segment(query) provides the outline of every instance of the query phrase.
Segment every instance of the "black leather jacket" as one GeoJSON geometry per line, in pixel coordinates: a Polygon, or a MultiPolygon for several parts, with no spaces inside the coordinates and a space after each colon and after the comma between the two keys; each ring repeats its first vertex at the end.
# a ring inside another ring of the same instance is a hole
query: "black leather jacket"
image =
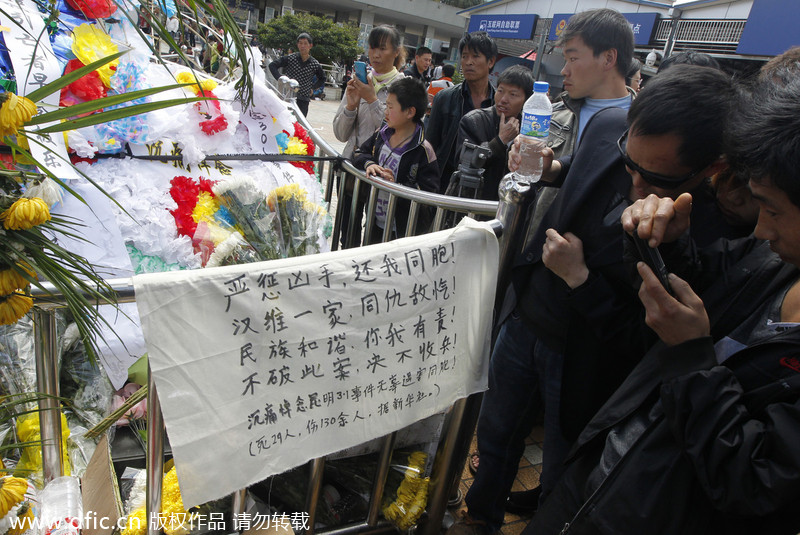
{"type": "MultiPolygon", "coordinates": [[[[435,149],[441,177],[439,190],[442,194],[449,184],[450,174],[458,167],[455,159],[456,143],[459,123],[464,114],[464,92],[463,83],[437,92],[433,103],[426,133],[426,138],[435,149]]],[[[489,84],[490,90],[489,98],[494,99],[494,91],[489,84]]]]}
{"type": "Polygon", "coordinates": [[[713,343],[800,276],[797,267],[783,263],[764,243],[739,243],[703,253],[717,265],[708,265],[712,274],[721,267],[726,275],[701,294],[711,321],[711,335],[670,347],[659,344],[652,349],[581,433],[571,456],[570,465],[553,494],[538,512],[527,533],[557,533],[569,522],[568,534],[598,533],[633,534],[781,533],[796,534],[800,526],[795,504],[800,494],[800,395],[800,327],[795,327],[736,353],[721,365],[717,364],[713,343]],[[597,467],[612,429],[616,429],[622,455],[614,461],[600,485],[586,486],[597,467]],[[647,415],[647,427],[631,433],[625,422],[647,415]]]}
{"type": "Polygon", "coordinates": [[[480,199],[498,201],[498,189],[500,181],[508,171],[507,163],[508,147],[498,136],[500,124],[500,117],[497,113],[495,106],[470,111],[460,120],[458,138],[462,143],[458,143],[456,162],[460,162],[461,154],[464,141],[490,148],[491,153],[485,164],[484,181],[480,199]]]}

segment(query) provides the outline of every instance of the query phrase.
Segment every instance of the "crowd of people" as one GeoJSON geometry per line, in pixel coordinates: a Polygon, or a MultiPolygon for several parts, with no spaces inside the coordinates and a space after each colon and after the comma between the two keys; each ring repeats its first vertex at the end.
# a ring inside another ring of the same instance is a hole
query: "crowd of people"
{"type": "MultiPolygon", "coordinates": [[[[757,78],[735,80],[708,55],[688,52],[665,58],[656,74],[641,87],[642,64],[633,57],[633,33],[625,17],[610,8],[576,13],[562,33],[564,91],[556,97],[547,147],[542,150],[543,172],[511,273],[511,284],[496,317],[497,331],[477,431],[478,450],[469,460],[477,474],[466,497],[467,511],[447,535],[490,535],[500,530],[507,509],[533,515],[525,534],[724,533],[799,533],[800,519],[791,505],[800,494],[800,454],[795,446],[800,426],[800,48],[793,49],[765,64],[757,78]],[[528,435],[543,414],[543,462],[539,488],[523,493],[510,492],[528,435]],[[654,269],[647,247],[659,249],[666,269],[654,269]]],[[[480,198],[496,199],[499,180],[521,164],[518,136],[521,112],[535,82],[531,70],[517,65],[500,74],[495,88],[488,81],[499,52],[486,32],[467,33],[459,44],[463,82],[436,90],[426,127],[431,50],[419,47],[411,67],[402,72],[406,52],[394,27],[378,26],[369,34],[368,55],[371,71],[366,82],[349,79],[333,123],[335,136],[347,144],[343,155],[372,177],[432,192],[450,193],[465,141],[489,148],[480,198]]],[[[375,223],[363,243],[403,235],[409,208],[398,204],[394,221],[386,220],[386,199],[379,196],[375,223]]],[[[361,214],[366,198],[354,200],[352,183],[342,205],[361,214]]],[[[362,244],[360,236],[343,237],[343,244],[362,244]]]]}

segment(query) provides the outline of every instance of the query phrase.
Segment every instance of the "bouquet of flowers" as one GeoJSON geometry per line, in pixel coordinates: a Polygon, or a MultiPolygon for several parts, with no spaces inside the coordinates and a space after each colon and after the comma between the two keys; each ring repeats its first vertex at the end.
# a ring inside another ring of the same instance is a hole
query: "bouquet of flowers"
{"type": "Polygon", "coordinates": [[[237,229],[261,260],[267,260],[319,253],[319,237],[329,215],[324,207],[309,201],[306,191],[298,184],[290,184],[276,188],[266,195],[251,178],[240,177],[216,184],[213,188],[214,194],[228,211],[237,229]]]}
{"type": "Polygon", "coordinates": [[[249,177],[236,177],[229,180],[215,184],[212,191],[222,205],[226,208],[236,228],[255,251],[261,261],[283,257],[279,237],[275,231],[275,214],[271,212],[266,201],[266,196],[253,179],[249,177]]]}
{"type": "Polygon", "coordinates": [[[403,530],[409,529],[415,525],[424,511],[427,503],[429,483],[429,477],[424,477],[427,460],[427,454],[421,451],[415,451],[409,455],[403,474],[403,478],[396,490],[394,496],[388,495],[389,503],[385,504],[383,508],[384,517],[403,530]]]}
{"type": "Polygon", "coordinates": [[[308,201],[306,191],[298,184],[289,184],[275,189],[268,195],[267,202],[272,213],[276,214],[282,243],[286,257],[302,256],[308,254],[315,254],[319,252],[318,231],[322,223],[328,214],[324,207],[308,201]]]}

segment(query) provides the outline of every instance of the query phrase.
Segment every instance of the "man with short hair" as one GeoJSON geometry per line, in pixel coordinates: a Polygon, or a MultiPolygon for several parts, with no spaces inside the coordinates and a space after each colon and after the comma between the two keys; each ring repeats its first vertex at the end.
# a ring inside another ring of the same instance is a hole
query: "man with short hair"
{"type": "MultiPolygon", "coordinates": [[[[508,148],[519,133],[520,117],[524,103],[533,91],[534,78],[530,69],[524,66],[518,65],[507,68],[498,78],[494,98],[495,104],[491,107],[470,111],[460,120],[458,140],[488,147],[491,152],[485,163],[482,188],[474,198],[489,200],[498,200],[498,187],[501,179],[507,172],[508,148]]],[[[447,194],[457,195],[458,184],[451,183],[447,194]]],[[[463,143],[457,149],[460,161],[463,143]]]]}
{"type": "MultiPolygon", "coordinates": [[[[560,73],[564,76],[564,90],[554,105],[547,145],[553,157],[568,161],[583,136],[585,126],[594,114],[603,109],[614,107],[628,110],[635,95],[626,85],[625,80],[633,55],[634,45],[633,33],[627,20],[621,13],[611,9],[596,9],[577,13],[571,17],[558,42],[566,62],[560,73]]],[[[529,234],[538,229],[543,218],[559,192],[559,188],[543,187],[538,191],[529,225],[529,234]]],[[[541,488],[512,493],[507,504],[510,511],[522,514],[534,512],[539,500],[541,488]]],[[[508,167],[512,172],[518,168],[520,160],[518,139],[510,151],[508,167]]]]}
{"type": "Polygon", "coordinates": [[[451,64],[445,64],[441,69],[441,76],[431,81],[431,82],[428,88],[429,109],[436,94],[442,90],[452,87],[456,84],[452,83],[452,78],[455,72],[455,66],[451,64]]]}
{"type": "Polygon", "coordinates": [[[609,108],[596,112],[586,127],[585,136],[572,156],[547,169],[542,180],[553,180],[562,190],[515,260],[510,276],[511,284],[499,316],[500,330],[489,365],[489,390],[485,393],[477,433],[481,458],[476,478],[467,496],[471,533],[496,531],[502,523],[504,506],[535,416],[544,401],[545,439],[541,483],[543,504],[563,470],[563,460],[581,429],[641,358],[650,340],[639,322],[641,310],[633,289],[633,281],[624,261],[620,215],[632,200],[657,190],[674,196],[697,187],[706,178],[723,169],[723,129],[733,95],[730,79],[716,70],[683,65],[648,82],[626,116],[631,126],[627,130],[625,110],[609,108]]]}
{"type": "MultiPolygon", "coordinates": [[[[621,533],[677,533],[688,535],[712,533],[793,534],[800,532],[796,503],[800,488],[800,363],[800,178],[796,172],[800,164],[800,81],[761,77],[754,92],[739,100],[729,128],[734,165],[750,174],[750,188],[760,207],[754,237],[698,250],[683,245],[693,209],[691,196],[685,194],[675,199],[649,196],[625,210],[622,221],[626,230],[661,248],[668,269],[682,274],[669,276],[672,296],[649,268],[641,262],[636,266],[643,280],[639,294],[646,311],[646,322],[661,338],[581,433],[569,465],[557,487],[524,534],[551,534],[568,525],[570,534],[621,533]]],[[[653,176],[668,162],[647,161],[629,142],[630,158],[653,176]]]]}
{"type": "MultiPolygon", "coordinates": [[[[547,145],[554,152],[554,158],[566,157],[573,153],[583,133],[583,129],[595,112],[610,107],[629,108],[636,93],[626,87],[625,78],[633,57],[633,34],[627,19],[617,11],[605,8],[583,11],[572,16],[557,43],[562,48],[565,64],[561,71],[565,91],[561,93],[553,108],[547,145]]],[[[558,192],[552,188],[544,188],[537,196],[534,214],[531,225],[536,228],[558,192]]],[[[510,154],[509,169],[514,172],[519,166],[518,141],[510,154]]]]}
{"type": "Polygon", "coordinates": [[[432,50],[424,46],[423,46],[416,49],[414,64],[404,71],[404,76],[415,78],[421,81],[427,87],[431,80],[429,69],[432,62],[432,50]]]}
{"type": "Polygon", "coordinates": [[[441,172],[439,192],[443,193],[446,189],[453,171],[457,168],[456,149],[458,126],[462,117],[471,110],[490,107],[493,103],[494,90],[489,81],[489,75],[496,61],[498,52],[496,44],[487,33],[481,31],[465,34],[459,44],[459,53],[461,57],[461,69],[464,78],[463,82],[438,93],[434,99],[427,131],[427,138],[436,151],[441,172]]]}
{"type": "Polygon", "coordinates": [[[310,51],[313,46],[313,38],[307,33],[301,33],[297,39],[298,52],[284,56],[270,63],[268,68],[276,80],[281,76],[279,69],[284,69],[284,74],[298,82],[299,88],[296,97],[297,106],[306,117],[308,113],[309,102],[315,89],[324,86],[326,78],[324,71],[318,61],[310,55],[310,51]]]}

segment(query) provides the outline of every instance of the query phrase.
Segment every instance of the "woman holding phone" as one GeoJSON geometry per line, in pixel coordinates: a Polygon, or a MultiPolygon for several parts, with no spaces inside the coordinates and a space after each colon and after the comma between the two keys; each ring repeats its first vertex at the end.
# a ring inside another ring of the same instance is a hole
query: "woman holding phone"
{"type": "MultiPolygon", "coordinates": [[[[367,84],[360,81],[355,75],[347,84],[346,90],[333,121],[333,131],[338,140],[346,143],[343,153],[344,158],[352,159],[353,152],[380,127],[384,119],[385,102],[388,95],[387,87],[394,81],[405,76],[397,69],[405,63],[406,49],[400,45],[400,34],[394,27],[386,25],[376,26],[370,33],[368,40],[368,55],[372,69],[367,78],[367,84]]],[[[344,203],[342,223],[341,243],[344,248],[347,242],[347,228],[350,216],[354,178],[349,178],[347,183],[345,197],[338,202],[344,203]]],[[[357,210],[357,214],[362,214],[366,200],[367,188],[361,188],[357,210]]],[[[355,246],[360,245],[361,239],[360,216],[351,242],[355,246]]]]}

